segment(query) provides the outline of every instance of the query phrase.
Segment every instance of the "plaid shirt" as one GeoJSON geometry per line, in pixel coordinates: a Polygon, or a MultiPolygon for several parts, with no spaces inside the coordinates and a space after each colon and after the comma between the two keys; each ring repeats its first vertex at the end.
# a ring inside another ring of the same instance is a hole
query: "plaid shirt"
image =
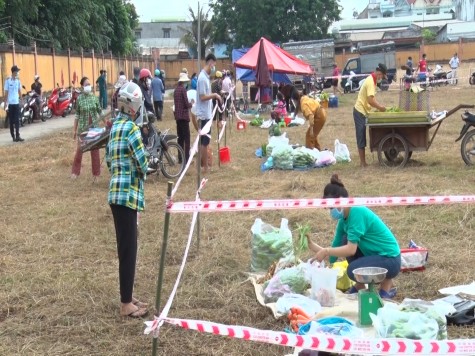
{"type": "Polygon", "coordinates": [[[189,110],[193,105],[188,101],[187,92],[183,85],[178,85],[174,92],[174,106],[175,104],[174,114],[175,120],[181,120],[190,121],[189,110]]]}
{"type": "Polygon", "coordinates": [[[125,206],[138,211],[143,211],[145,206],[144,199],[144,180],[148,164],[140,130],[127,116],[120,116],[114,123],[111,129],[109,140],[106,150],[106,160],[111,176],[108,197],[108,203],[125,206]]]}
{"type": "Polygon", "coordinates": [[[76,116],[76,120],[78,120],[78,134],[88,130],[89,127],[98,127],[99,118],[98,114],[100,114],[101,110],[98,98],[91,93],[89,94],[81,93],[77,99],[76,116]],[[89,118],[93,119],[92,120],[92,125],[89,125],[89,118]]]}

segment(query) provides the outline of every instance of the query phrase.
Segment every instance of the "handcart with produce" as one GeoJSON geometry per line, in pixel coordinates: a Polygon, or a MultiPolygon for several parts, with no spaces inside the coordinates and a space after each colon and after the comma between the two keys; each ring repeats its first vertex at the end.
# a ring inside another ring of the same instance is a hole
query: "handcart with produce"
{"type": "MultiPolygon", "coordinates": [[[[379,164],[390,167],[404,167],[412,155],[414,151],[427,151],[431,146],[440,126],[445,119],[457,111],[464,108],[473,108],[475,105],[469,105],[461,104],[451,110],[437,113],[429,113],[427,99],[427,105],[421,105],[420,102],[421,93],[415,93],[416,102],[405,105],[399,105],[409,111],[392,110],[388,112],[371,112],[368,116],[366,126],[368,127],[371,153],[377,151],[379,164]],[[434,127],[432,134],[429,132],[434,127]],[[417,101],[419,96],[419,104],[417,101]]],[[[414,93],[405,92],[404,95],[414,95],[414,93]]]]}

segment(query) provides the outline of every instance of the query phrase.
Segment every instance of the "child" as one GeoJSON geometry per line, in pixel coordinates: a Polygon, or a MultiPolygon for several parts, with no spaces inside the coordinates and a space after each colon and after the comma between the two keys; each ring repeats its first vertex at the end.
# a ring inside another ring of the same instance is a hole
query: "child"
{"type": "Polygon", "coordinates": [[[277,94],[278,103],[276,108],[271,114],[272,119],[278,124],[281,120],[283,118],[287,115],[286,105],[285,103],[283,94],[279,91],[277,94]]]}

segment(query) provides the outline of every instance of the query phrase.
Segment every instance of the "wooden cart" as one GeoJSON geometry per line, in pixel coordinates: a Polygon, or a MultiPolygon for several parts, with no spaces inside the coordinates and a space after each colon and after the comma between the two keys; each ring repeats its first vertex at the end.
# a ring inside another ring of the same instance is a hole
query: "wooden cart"
{"type": "Polygon", "coordinates": [[[390,167],[404,167],[412,155],[413,151],[426,151],[430,148],[442,122],[448,117],[460,109],[465,108],[473,108],[475,105],[460,105],[449,111],[444,112],[432,120],[427,112],[378,113],[371,113],[368,117],[367,126],[369,130],[370,148],[371,152],[377,151],[379,164],[390,167]],[[431,135],[430,128],[436,127],[431,135]]]}

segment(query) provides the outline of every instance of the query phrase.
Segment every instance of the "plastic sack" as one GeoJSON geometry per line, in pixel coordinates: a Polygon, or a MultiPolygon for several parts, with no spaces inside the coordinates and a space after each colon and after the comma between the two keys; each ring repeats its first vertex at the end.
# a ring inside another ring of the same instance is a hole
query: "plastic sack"
{"type": "Polygon", "coordinates": [[[313,267],[311,270],[311,298],[317,300],[321,306],[326,307],[333,307],[335,302],[336,296],[336,287],[338,272],[337,270],[326,268],[317,268],[313,267]]]}
{"type": "Polygon", "coordinates": [[[404,338],[416,340],[443,340],[447,338],[446,321],[435,309],[414,305],[404,305],[398,306],[387,302],[382,308],[378,309],[377,315],[370,313],[374,328],[376,332],[376,336],[383,338],[404,338]]]}
{"type": "Polygon", "coordinates": [[[266,161],[261,164],[261,171],[264,172],[273,169],[274,166],[273,159],[272,157],[268,157],[266,161]]]}
{"type": "Polygon", "coordinates": [[[282,219],[281,221],[280,230],[270,225],[265,223],[258,217],[251,228],[252,235],[251,246],[251,272],[266,272],[272,263],[284,257],[294,258],[293,247],[292,234],[288,226],[288,219],[282,219]]]}
{"type": "Polygon", "coordinates": [[[318,158],[316,161],[315,166],[318,167],[323,167],[335,164],[336,162],[336,160],[332,152],[328,150],[323,150],[325,151],[320,151],[319,154],[318,158]]]}
{"type": "Polygon", "coordinates": [[[346,144],[342,143],[337,139],[335,141],[335,147],[334,156],[336,160],[336,162],[351,162],[350,153],[348,148],[346,144]]]}
{"type": "Polygon", "coordinates": [[[286,316],[292,307],[298,307],[304,311],[310,316],[313,317],[321,311],[321,307],[319,303],[312,299],[308,297],[304,296],[300,294],[286,294],[279,298],[276,303],[276,309],[278,313],[286,316]]]}
{"type": "Polygon", "coordinates": [[[293,150],[291,146],[287,144],[288,145],[281,145],[275,146],[272,151],[273,164],[275,169],[289,170],[293,170],[293,150]]]}
{"type": "Polygon", "coordinates": [[[293,167],[298,169],[299,168],[304,168],[313,167],[316,159],[312,150],[305,147],[300,147],[293,149],[292,155],[293,161],[293,167]]]}
{"type": "Polygon", "coordinates": [[[266,282],[267,283],[264,290],[265,303],[275,302],[281,297],[286,294],[296,293],[297,294],[304,294],[310,284],[306,276],[305,266],[303,264],[281,270],[272,277],[270,281],[266,282]]]}
{"type": "Polygon", "coordinates": [[[273,149],[278,146],[288,146],[289,144],[289,140],[286,135],[286,133],[283,134],[279,136],[272,136],[269,138],[269,142],[266,148],[266,154],[267,156],[271,156],[273,149]]]}
{"type": "Polygon", "coordinates": [[[303,334],[312,335],[320,333],[343,336],[347,337],[356,338],[360,338],[364,336],[364,331],[356,326],[348,320],[343,318],[332,317],[319,320],[310,322],[312,323],[307,324],[307,328],[299,328],[299,334],[303,334]],[[332,320],[329,319],[336,319],[332,320]]]}
{"type": "Polygon", "coordinates": [[[338,271],[336,288],[341,291],[346,291],[351,288],[354,283],[348,276],[347,271],[348,266],[348,262],[345,260],[341,261],[340,261],[333,263],[332,268],[338,271]]]}

